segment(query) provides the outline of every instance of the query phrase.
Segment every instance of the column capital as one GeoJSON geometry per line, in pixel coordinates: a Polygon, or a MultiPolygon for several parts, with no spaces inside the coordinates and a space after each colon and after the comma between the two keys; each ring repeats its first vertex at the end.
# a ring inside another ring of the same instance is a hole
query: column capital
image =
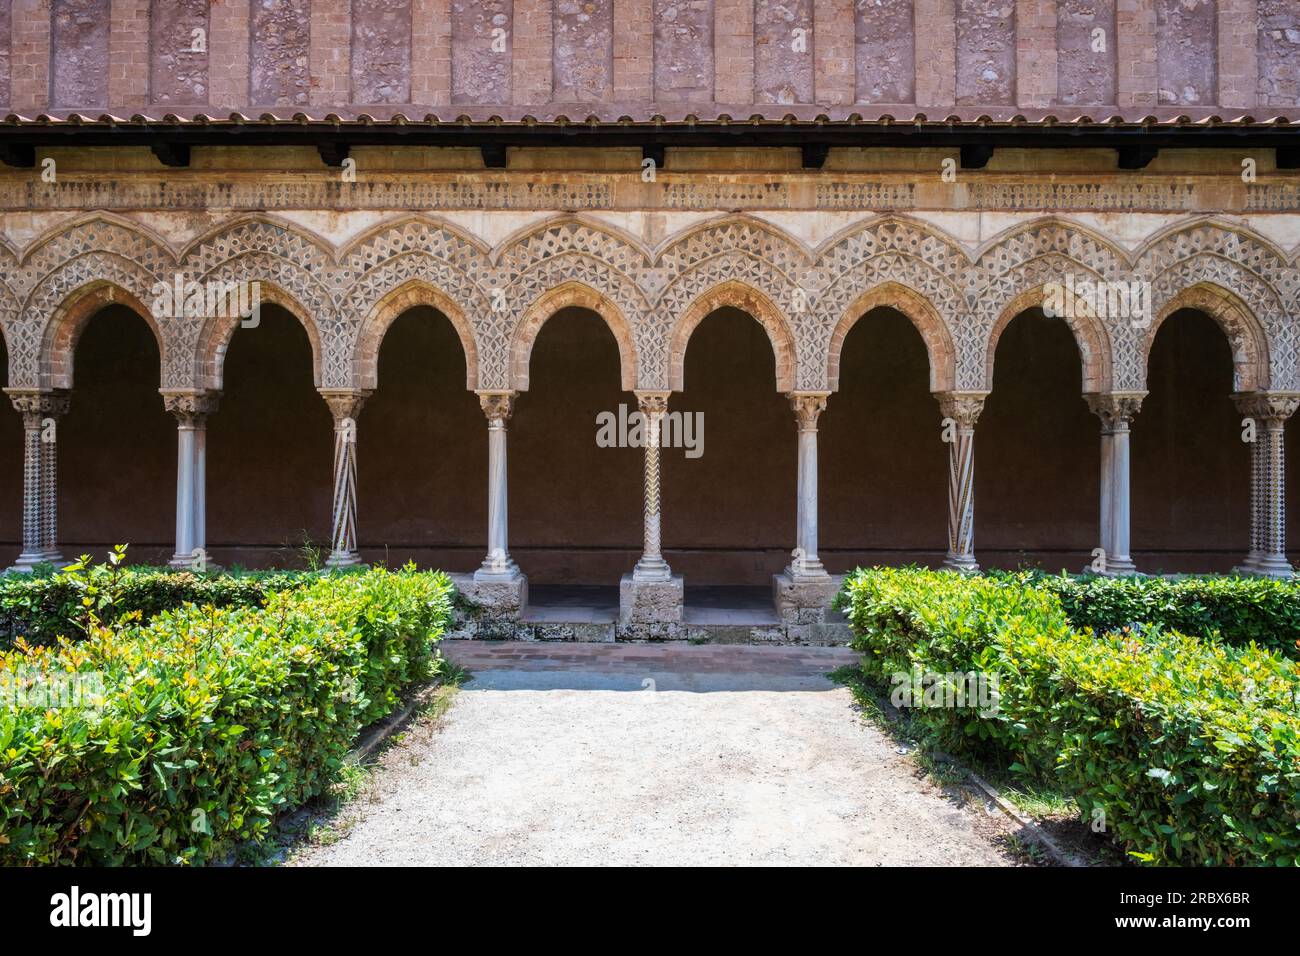
{"type": "Polygon", "coordinates": [[[830,392],[792,392],[787,394],[800,431],[815,431],[820,414],[825,410],[830,392]]]}
{"type": "Polygon", "coordinates": [[[166,411],[176,417],[180,426],[201,426],[209,415],[216,412],[221,392],[211,391],[161,391],[166,411]]]}
{"type": "Polygon", "coordinates": [[[973,428],[981,414],[984,402],[989,392],[979,391],[950,391],[933,393],[940,405],[942,415],[955,421],[959,427],[973,428]]]}
{"type": "Polygon", "coordinates": [[[1252,392],[1248,393],[1234,393],[1233,400],[1238,410],[1242,414],[1267,423],[1273,422],[1280,424],[1284,422],[1300,408],[1300,393],[1290,392],[1252,392]]]}
{"type": "Polygon", "coordinates": [[[1110,432],[1128,429],[1133,419],[1140,410],[1142,402],[1146,396],[1147,392],[1113,392],[1111,393],[1087,393],[1084,397],[1091,411],[1101,419],[1103,430],[1110,432]]]}
{"type": "Polygon", "coordinates": [[[355,419],[367,399],[372,394],[372,390],[364,389],[330,389],[322,388],[317,390],[328,406],[336,424],[347,419],[355,419]]]}
{"type": "Polygon", "coordinates": [[[637,391],[633,392],[638,402],[639,410],[644,414],[664,413],[667,409],[667,405],[672,393],[671,391],[637,391]]]}
{"type": "Polygon", "coordinates": [[[494,426],[503,427],[507,424],[512,416],[514,403],[518,393],[514,391],[478,391],[481,407],[490,424],[494,426]]]}
{"type": "Polygon", "coordinates": [[[37,419],[48,417],[58,418],[67,413],[70,402],[70,394],[65,390],[53,390],[13,389],[7,388],[3,390],[9,395],[13,407],[26,418],[33,417],[37,419]]]}

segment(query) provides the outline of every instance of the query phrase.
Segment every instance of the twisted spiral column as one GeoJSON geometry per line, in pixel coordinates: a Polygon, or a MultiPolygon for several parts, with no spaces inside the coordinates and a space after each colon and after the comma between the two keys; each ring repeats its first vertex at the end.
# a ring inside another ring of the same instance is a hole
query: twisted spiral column
{"type": "Polygon", "coordinates": [[[356,419],[371,391],[347,389],[329,390],[322,389],[321,394],[329,407],[334,421],[334,439],[332,529],[331,552],[326,563],[329,567],[353,566],[360,563],[357,540],[357,465],[356,448],[357,428],[356,419]]]}
{"type": "Polygon", "coordinates": [[[937,395],[946,428],[951,422],[949,493],[949,545],[943,566],[966,572],[978,571],[979,567],[974,554],[974,427],[982,410],[986,393],[966,392],[948,392],[937,395]]]}

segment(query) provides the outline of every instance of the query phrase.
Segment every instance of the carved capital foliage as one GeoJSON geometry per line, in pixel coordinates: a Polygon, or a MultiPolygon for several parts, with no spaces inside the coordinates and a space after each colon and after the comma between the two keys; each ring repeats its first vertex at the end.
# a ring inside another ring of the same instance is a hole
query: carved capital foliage
{"type": "Polygon", "coordinates": [[[788,397],[800,431],[812,431],[816,429],[819,416],[826,409],[828,393],[790,393],[788,397]]]}
{"type": "Polygon", "coordinates": [[[646,416],[661,415],[666,412],[669,399],[672,393],[667,391],[639,391],[635,393],[638,401],[639,410],[646,416]]]}
{"type": "Polygon", "coordinates": [[[181,392],[165,393],[163,397],[165,409],[175,417],[180,425],[190,427],[201,426],[209,415],[216,412],[221,393],[213,391],[206,392],[181,392]]]}
{"type": "Polygon", "coordinates": [[[357,417],[367,398],[373,393],[369,390],[347,389],[321,389],[320,393],[327,404],[336,423],[357,417]]]}
{"type": "Polygon", "coordinates": [[[944,418],[950,418],[961,428],[973,428],[981,414],[987,393],[983,392],[943,392],[936,395],[944,418]]]}
{"type": "Polygon", "coordinates": [[[25,425],[30,427],[38,425],[43,418],[58,418],[67,413],[70,403],[70,394],[64,391],[9,391],[9,395],[14,408],[23,416],[25,425]]]}
{"type": "Polygon", "coordinates": [[[1085,396],[1090,409],[1100,418],[1104,430],[1110,431],[1127,429],[1139,411],[1146,393],[1092,393],[1085,396]]]}
{"type": "Polygon", "coordinates": [[[510,391],[499,391],[495,392],[479,392],[480,404],[482,409],[490,424],[499,427],[504,427],[509,421],[513,412],[513,407],[517,393],[510,391]]]}
{"type": "Polygon", "coordinates": [[[1300,406],[1300,393],[1266,392],[1237,394],[1232,397],[1241,414],[1265,423],[1281,425],[1295,413],[1300,406]]]}

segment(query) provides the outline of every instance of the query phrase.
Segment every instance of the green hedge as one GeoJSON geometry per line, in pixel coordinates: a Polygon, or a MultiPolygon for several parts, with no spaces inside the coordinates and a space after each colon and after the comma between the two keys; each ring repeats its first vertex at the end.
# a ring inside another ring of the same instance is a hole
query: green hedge
{"type": "Polygon", "coordinates": [[[1255,577],[1192,577],[1179,579],[1052,575],[1030,572],[1010,576],[1057,595],[1070,622],[1077,628],[1091,628],[1099,633],[1117,631],[1137,623],[1197,636],[1215,637],[1234,645],[1255,643],[1294,657],[1300,656],[1300,584],[1255,577]]]}
{"type": "Polygon", "coordinates": [[[1258,647],[1230,647],[1218,642],[1145,628],[1098,636],[1072,628],[1054,594],[1018,582],[912,569],[874,569],[851,574],[838,601],[849,617],[868,678],[889,683],[900,674],[943,675],[941,685],[966,672],[996,676],[998,693],[994,713],[966,707],[912,707],[910,714],[948,746],[1032,774],[1055,777],[1089,815],[1103,810],[1108,833],[1137,859],[1158,864],[1299,864],[1300,856],[1300,720],[1295,709],[1300,686],[1295,663],[1258,647]]]}
{"type": "Polygon", "coordinates": [[[7,648],[18,636],[33,644],[53,644],[60,636],[76,640],[84,636],[87,597],[99,606],[101,620],[109,624],[135,611],[145,620],[187,604],[227,607],[260,605],[269,594],[299,586],[313,576],[306,573],[279,571],[233,575],[225,572],[197,572],[123,565],[111,562],[90,567],[78,561],[73,570],[32,574],[13,573],[0,576],[0,649],[7,648]],[[99,599],[106,594],[112,595],[110,605],[99,599]]]}
{"type": "Polygon", "coordinates": [[[359,729],[389,712],[407,688],[434,675],[440,663],[434,650],[448,619],[452,587],[446,575],[409,570],[323,577],[294,591],[269,595],[266,607],[196,608],[164,613],[146,625],[95,626],[84,640],[45,647],[23,645],[0,655],[0,678],[7,678],[11,705],[0,712],[0,864],[158,864],[206,862],[229,851],[237,842],[264,837],[276,816],[318,794],[334,780],[359,729]],[[71,676],[102,685],[100,707],[54,706],[38,694],[71,676]],[[15,701],[15,686],[27,692],[15,701]]]}

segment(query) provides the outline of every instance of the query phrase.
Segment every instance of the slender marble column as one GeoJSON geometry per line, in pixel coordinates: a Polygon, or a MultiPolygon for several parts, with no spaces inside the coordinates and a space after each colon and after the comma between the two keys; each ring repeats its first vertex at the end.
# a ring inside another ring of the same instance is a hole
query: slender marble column
{"type": "Polygon", "coordinates": [[[12,570],[29,571],[36,565],[47,562],[57,564],[64,562],[57,543],[57,434],[58,420],[68,409],[69,395],[62,391],[26,391],[14,390],[9,392],[14,408],[22,414],[24,425],[24,479],[23,550],[12,570]]]}
{"type": "Polygon", "coordinates": [[[1249,555],[1237,570],[1242,573],[1283,578],[1292,578],[1295,573],[1286,556],[1285,527],[1285,452],[1284,429],[1286,420],[1300,407],[1300,393],[1260,393],[1235,394],[1234,400],[1242,415],[1253,421],[1254,440],[1251,449],[1251,545],[1249,555]]]}
{"type": "Polygon", "coordinates": [[[796,549],[787,573],[793,581],[823,580],[829,577],[818,555],[818,483],[817,422],[827,403],[828,393],[790,393],[789,398],[798,428],[797,527],[796,549]]]}
{"type": "Polygon", "coordinates": [[[205,475],[204,455],[207,417],[216,410],[219,394],[214,392],[163,392],[165,408],[176,417],[178,425],[176,515],[176,549],[169,563],[173,567],[205,569],[213,567],[206,554],[205,475]]]}
{"type": "Polygon", "coordinates": [[[639,582],[664,582],[672,579],[671,568],[661,554],[661,521],[660,466],[662,426],[669,396],[669,392],[638,392],[637,397],[642,418],[644,454],[644,516],[643,552],[632,573],[633,579],[639,582]]]}
{"type": "Polygon", "coordinates": [[[475,581],[496,581],[517,578],[521,572],[508,552],[508,502],[507,429],[516,395],[513,391],[479,392],[481,406],[488,420],[489,482],[488,494],[489,508],[488,553],[483,563],[475,573],[475,581]]]}
{"type": "Polygon", "coordinates": [[[974,428],[982,409],[986,392],[947,392],[937,394],[944,420],[943,437],[950,447],[949,516],[949,547],[943,566],[966,572],[975,572],[980,569],[974,554],[974,467],[973,450],[974,428]]]}
{"type": "Polygon", "coordinates": [[[1093,561],[1092,569],[1106,575],[1126,575],[1136,573],[1136,567],[1131,558],[1130,528],[1130,434],[1131,422],[1140,409],[1145,393],[1098,393],[1085,396],[1091,409],[1101,420],[1101,468],[1099,529],[1101,554],[1093,561]]]}
{"type": "Polygon", "coordinates": [[[332,548],[326,563],[328,567],[344,567],[360,564],[357,540],[357,460],[356,456],[357,424],[356,419],[371,391],[350,389],[321,389],[321,393],[329,407],[334,421],[334,439],[332,529],[332,548]]]}

